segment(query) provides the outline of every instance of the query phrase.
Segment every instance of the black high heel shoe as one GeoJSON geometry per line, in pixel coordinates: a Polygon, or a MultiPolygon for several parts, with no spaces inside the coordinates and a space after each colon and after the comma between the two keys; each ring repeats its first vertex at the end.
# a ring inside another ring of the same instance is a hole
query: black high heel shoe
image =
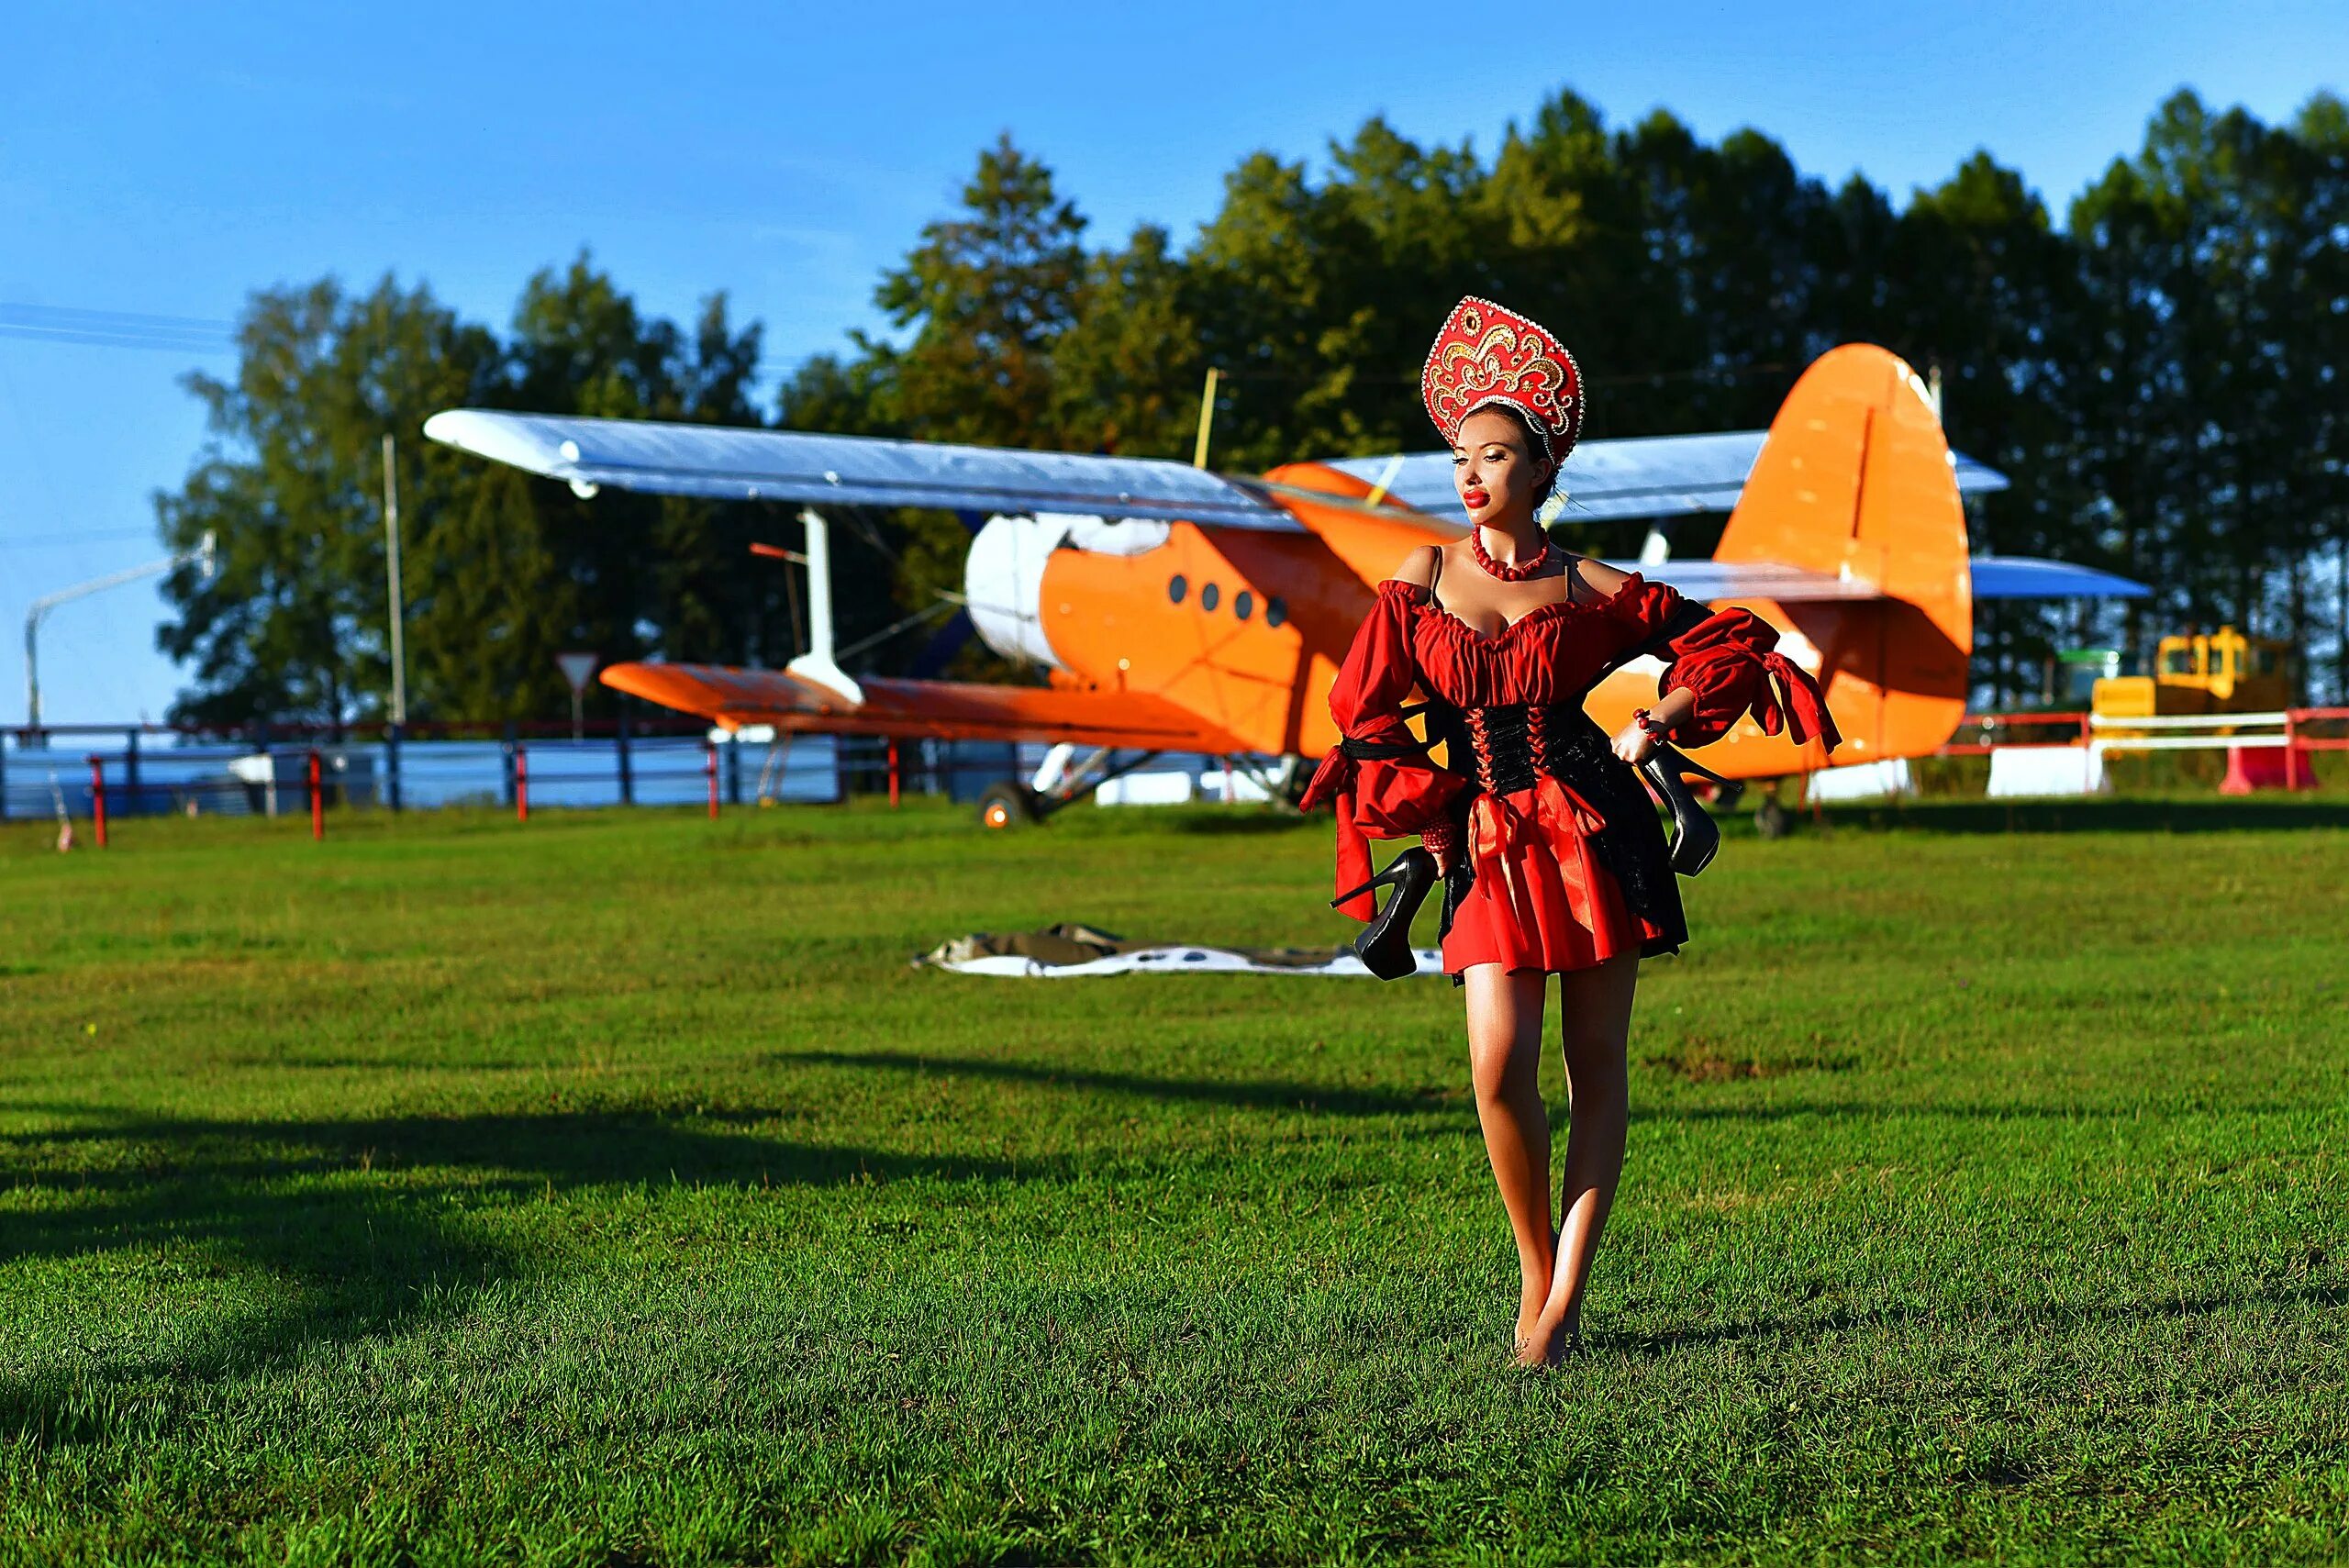
{"type": "Polygon", "coordinates": [[[1403,851],[1368,882],[1331,901],[1336,908],[1373,889],[1390,884],[1396,891],[1352,945],[1355,953],[1374,974],[1386,981],[1414,974],[1418,964],[1409,941],[1411,923],[1431,888],[1440,880],[1435,857],[1422,846],[1414,846],[1403,851]]]}
{"type": "Polygon", "coordinates": [[[1640,771],[1667,806],[1675,824],[1669,859],[1675,873],[1692,877],[1706,868],[1719,849],[1720,837],[1718,826],[1691,794],[1681,777],[1684,772],[1692,773],[1720,784],[1728,782],[1669,745],[1660,745],[1640,767],[1640,771]]]}

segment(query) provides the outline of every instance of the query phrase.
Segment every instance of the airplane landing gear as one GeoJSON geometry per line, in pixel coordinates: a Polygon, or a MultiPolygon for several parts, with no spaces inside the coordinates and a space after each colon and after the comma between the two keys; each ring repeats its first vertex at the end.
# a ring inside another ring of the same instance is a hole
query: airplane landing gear
{"type": "Polygon", "coordinates": [[[979,820],[987,829],[1003,829],[1040,823],[1063,807],[1089,797],[1099,785],[1147,764],[1160,754],[1154,751],[1133,753],[1122,758],[1111,748],[1100,748],[1080,759],[1073,746],[1055,747],[1031,784],[1008,779],[989,786],[979,800],[979,820]]]}
{"type": "Polygon", "coordinates": [[[980,824],[990,829],[1001,829],[1033,824],[1040,815],[1036,792],[1015,781],[1005,781],[990,786],[981,795],[978,805],[980,824]]]}
{"type": "Polygon", "coordinates": [[[1765,796],[1754,816],[1755,828],[1764,840],[1778,840],[1786,837],[1792,830],[1793,819],[1777,800],[1775,791],[1765,796]]]}

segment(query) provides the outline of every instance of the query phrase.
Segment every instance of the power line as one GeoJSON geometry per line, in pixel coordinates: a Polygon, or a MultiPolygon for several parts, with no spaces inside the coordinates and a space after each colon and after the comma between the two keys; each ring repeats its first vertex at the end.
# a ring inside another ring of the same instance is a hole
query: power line
{"type": "Polygon", "coordinates": [[[24,536],[0,536],[0,549],[37,549],[67,547],[87,543],[116,542],[132,539],[154,539],[155,534],[153,528],[117,528],[24,536]]]}
{"type": "Polygon", "coordinates": [[[206,354],[235,352],[235,324],[225,320],[134,312],[39,306],[17,302],[0,302],[0,337],[75,345],[206,354]]]}

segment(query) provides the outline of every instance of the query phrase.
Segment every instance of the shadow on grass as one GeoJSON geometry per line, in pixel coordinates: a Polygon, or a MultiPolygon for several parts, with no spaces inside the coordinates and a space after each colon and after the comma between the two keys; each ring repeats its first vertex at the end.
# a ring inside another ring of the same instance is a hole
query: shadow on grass
{"type": "Polygon", "coordinates": [[[801,1051],[779,1053],[767,1059],[778,1064],[826,1066],[988,1079],[1259,1109],[1343,1117],[1413,1116],[1463,1107],[1469,1097],[1465,1073],[1456,1089],[1409,1091],[1333,1087],[1278,1080],[1174,1079],[1048,1066],[1009,1061],[899,1052],[801,1051]]]}
{"type": "MultiPolygon", "coordinates": [[[[119,1398],[122,1385],[197,1383],[248,1373],[297,1359],[307,1347],[391,1332],[461,1312],[482,1292],[521,1274],[527,1260],[466,1229],[462,1204],[613,1185],[822,1186],[862,1181],[1044,1179],[1052,1169],[1028,1161],[1017,1174],[999,1162],[918,1158],[859,1148],[820,1147],[728,1129],[721,1123],[764,1120],[756,1111],[686,1119],[630,1111],[324,1121],[249,1121],[105,1117],[57,1132],[0,1135],[0,1185],[81,1194],[72,1207],[13,1215],[0,1236],[0,1262],[195,1246],[221,1277],[259,1276],[269,1303],[191,1329],[137,1360],[44,1368],[25,1378],[0,1378],[0,1434],[25,1433],[39,1445],[97,1439],[120,1426],[126,1409],[151,1402],[119,1398]]],[[[103,1116],[85,1107],[50,1107],[86,1118],[103,1116]]]]}
{"type": "Polygon", "coordinates": [[[1827,807],[1824,819],[1831,828],[1867,831],[1895,828],[1950,834],[2019,834],[2098,832],[2221,833],[2249,829],[2294,830],[2349,827],[2349,803],[2219,798],[2215,799],[2064,799],[1928,802],[1827,807]]]}
{"type": "Polygon", "coordinates": [[[2018,1326],[2038,1329],[2199,1318],[2244,1307],[2306,1307],[2335,1310],[2349,1306],[2349,1284],[2310,1283],[2232,1292],[2205,1292],[2168,1298],[2083,1302],[2038,1302],[1987,1310],[1975,1318],[1921,1307],[1829,1310],[1811,1317],[1765,1318],[1744,1322],[1688,1328],[1651,1334],[1608,1334],[1599,1344],[1633,1354],[1660,1355],[1686,1348],[1769,1340],[1805,1342],[1834,1335],[1938,1321],[1954,1329],[2009,1329],[2018,1326]]]}
{"type": "MultiPolygon", "coordinates": [[[[771,1064],[851,1068],[862,1071],[971,1078],[1279,1112],[1355,1118],[1443,1116],[1450,1124],[1442,1131],[1476,1137],[1472,1092],[1464,1062],[1457,1084],[1419,1090],[1345,1088],[1290,1081],[1168,1078],[1000,1060],[894,1051],[856,1052],[812,1051],[778,1053],[765,1059],[771,1064]]],[[[1980,1121],[2105,1121],[2143,1117],[2207,1116],[2215,1108],[2194,1103],[2086,1106],[2068,1104],[1984,1103],[1922,1104],[1804,1098],[1754,1104],[1632,1104],[1632,1122],[1786,1122],[1804,1119],[1873,1123],[1905,1119],[1980,1121]]],[[[2288,1114],[2288,1106],[2245,1102],[2215,1107],[2230,1117],[2288,1114]]],[[[1570,1123],[1564,1096],[1552,1095],[1549,1103],[1553,1131],[1563,1137],[1570,1123]]]]}

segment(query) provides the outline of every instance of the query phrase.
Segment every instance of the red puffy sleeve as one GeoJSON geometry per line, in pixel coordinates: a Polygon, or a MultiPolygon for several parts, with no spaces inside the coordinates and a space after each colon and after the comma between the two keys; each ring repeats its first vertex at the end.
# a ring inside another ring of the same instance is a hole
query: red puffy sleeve
{"type": "MultiPolygon", "coordinates": [[[[1393,839],[1419,833],[1444,817],[1465,781],[1434,765],[1405,723],[1401,709],[1419,677],[1410,640],[1410,616],[1425,588],[1392,578],[1381,584],[1332,686],[1329,706],[1342,740],[1325,755],[1299,804],[1308,810],[1326,801],[1335,806],[1337,843],[1336,888],[1340,894],[1361,885],[1372,875],[1368,838],[1393,839]]],[[[1343,906],[1343,912],[1365,922],[1375,914],[1375,900],[1367,892],[1343,906]]]]}
{"type": "Polygon", "coordinates": [[[1716,741],[1749,710],[1765,733],[1775,735],[1787,728],[1798,745],[1818,736],[1831,753],[1840,744],[1841,735],[1812,676],[1776,650],[1779,633],[1759,616],[1734,606],[1709,613],[1666,584],[1647,583],[1632,573],[1617,594],[1612,606],[1639,639],[1639,651],[1662,656],[1668,666],[1658,682],[1659,697],[1683,688],[1691,692],[1696,705],[1674,739],[1693,746],[1716,741]]]}

